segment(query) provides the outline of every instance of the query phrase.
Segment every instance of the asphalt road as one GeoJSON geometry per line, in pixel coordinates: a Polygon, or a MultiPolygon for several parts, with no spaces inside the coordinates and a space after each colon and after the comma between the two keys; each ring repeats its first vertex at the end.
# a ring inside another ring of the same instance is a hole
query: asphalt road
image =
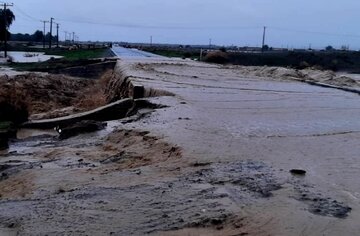
{"type": "Polygon", "coordinates": [[[121,47],[113,47],[112,50],[118,57],[123,58],[161,58],[161,56],[147,52],[136,49],[132,49],[121,47]]]}

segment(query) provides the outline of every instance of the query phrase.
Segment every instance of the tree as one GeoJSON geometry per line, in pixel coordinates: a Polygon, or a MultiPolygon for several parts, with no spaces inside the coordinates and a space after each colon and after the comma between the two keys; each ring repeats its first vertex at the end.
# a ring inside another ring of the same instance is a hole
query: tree
{"type": "MultiPolygon", "coordinates": [[[[48,41],[50,40],[50,33],[47,33],[45,36],[45,40],[48,41]]],[[[53,34],[51,37],[52,41],[56,41],[57,40],[57,36],[53,36],[53,34]]]]}
{"type": "Polygon", "coordinates": [[[326,51],[331,51],[335,49],[330,45],[325,48],[326,51]]]}
{"type": "Polygon", "coordinates": [[[43,40],[43,32],[39,30],[38,30],[31,34],[31,35],[27,33],[23,34],[19,33],[15,34],[11,34],[10,40],[13,41],[17,41],[34,42],[42,42],[43,40]]]}
{"type": "Polygon", "coordinates": [[[15,21],[15,16],[11,10],[7,9],[3,9],[1,10],[0,11],[0,41],[3,41],[4,43],[4,56],[7,57],[7,39],[9,39],[11,35],[8,29],[9,29],[10,25],[15,21]]]}
{"type": "Polygon", "coordinates": [[[262,48],[263,51],[267,51],[271,48],[267,45],[264,45],[262,48]]]}
{"type": "Polygon", "coordinates": [[[225,53],[227,52],[227,49],[224,47],[222,47],[218,50],[225,53]]]}
{"type": "Polygon", "coordinates": [[[39,42],[43,41],[43,32],[38,30],[32,35],[32,41],[39,42]]]}
{"type": "Polygon", "coordinates": [[[15,16],[11,10],[9,9],[3,10],[5,9],[0,9],[0,41],[3,42],[5,41],[5,35],[7,40],[8,39],[10,38],[10,32],[8,31],[10,26],[15,20],[15,16]]]}

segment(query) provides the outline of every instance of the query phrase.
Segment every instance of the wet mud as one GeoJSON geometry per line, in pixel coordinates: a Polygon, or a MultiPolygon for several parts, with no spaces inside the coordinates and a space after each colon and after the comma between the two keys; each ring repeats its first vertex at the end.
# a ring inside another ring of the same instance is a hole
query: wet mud
{"type": "Polygon", "coordinates": [[[316,191],[316,187],[305,184],[301,179],[294,177],[288,179],[280,177],[281,173],[264,162],[254,161],[243,161],[219,163],[189,162],[183,155],[181,148],[165,142],[160,138],[147,131],[123,129],[117,129],[98,139],[91,139],[85,134],[62,141],[56,137],[45,135],[24,139],[15,145],[31,147],[31,152],[13,152],[1,156],[0,175],[0,205],[2,210],[0,214],[1,223],[0,232],[11,231],[21,235],[56,235],[67,234],[86,235],[90,232],[97,234],[120,235],[141,235],[145,234],[168,235],[179,235],[187,230],[193,235],[205,228],[210,235],[231,235],[235,232],[247,235],[242,208],[249,206],[256,205],[264,199],[273,198],[273,194],[287,184],[294,188],[295,197],[289,194],[288,198],[294,198],[307,204],[309,213],[341,218],[346,218],[352,209],[342,203],[316,191]]]}
{"type": "Polygon", "coordinates": [[[312,213],[317,215],[333,217],[338,218],[346,218],[351,212],[352,208],[345,203],[337,200],[325,195],[317,190],[316,192],[316,187],[312,186],[310,187],[305,184],[300,184],[297,182],[294,187],[296,194],[294,197],[297,200],[305,203],[308,207],[308,211],[312,213]]]}

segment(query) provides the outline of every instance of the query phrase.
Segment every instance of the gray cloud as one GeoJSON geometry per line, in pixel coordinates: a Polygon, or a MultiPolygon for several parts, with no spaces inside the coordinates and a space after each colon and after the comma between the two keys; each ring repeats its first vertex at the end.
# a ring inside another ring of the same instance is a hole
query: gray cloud
{"type": "Polygon", "coordinates": [[[61,25],[61,31],[65,30],[77,33],[82,40],[104,40],[142,42],[147,42],[151,34],[155,42],[168,43],[199,44],[207,44],[210,37],[215,44],[226,45],[261,45],[262,26],[268,26],[267,43],[273,46],[306,47],[311,44],[315,47],[323,47],[330,44],[335,46],[348,45],[354,48],[359,48],[360,28],[358,24],[359,20],[360,0],[345,0],[341,2],[332,0],[301,0],[228,0],[224,1],[206,0],[185,0],[181,1],[169,0],[105,0],[101,1],[89,0],[64,0],[60,1],[38,0],[14,0],[14,9],[17,19],[11,29],[12,32],[26,32],[30,33],[42,28],[42,24],[34,19],[48,19],[53,16],[61,25]]]}

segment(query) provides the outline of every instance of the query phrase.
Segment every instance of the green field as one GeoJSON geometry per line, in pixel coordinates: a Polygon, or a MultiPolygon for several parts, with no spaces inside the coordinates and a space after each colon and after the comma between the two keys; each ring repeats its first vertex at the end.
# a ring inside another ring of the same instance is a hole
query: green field
{"type": "Polygon", "coordinates": [[[194,59],[199,59],[200,55],[200,50],[198,49],[169,49],[155,48],[149,47],[151,48],[143,48],[143,50],[148,52],[163,56],[168,57],[189,58],[194,59]]]}
{"type": "Polygon", "coordinates": [[[55,50],[47,51],[46,54],[49,55],[53,55],[62,56],[65,58],[63,59],[72,60],[80,60],[98,58],[107,57],[111,56],[111,50],[106,48],[105,49],[101,48],[102,49],[91,49],[71,50],[73,51],[67,50],[55,50]]]}

